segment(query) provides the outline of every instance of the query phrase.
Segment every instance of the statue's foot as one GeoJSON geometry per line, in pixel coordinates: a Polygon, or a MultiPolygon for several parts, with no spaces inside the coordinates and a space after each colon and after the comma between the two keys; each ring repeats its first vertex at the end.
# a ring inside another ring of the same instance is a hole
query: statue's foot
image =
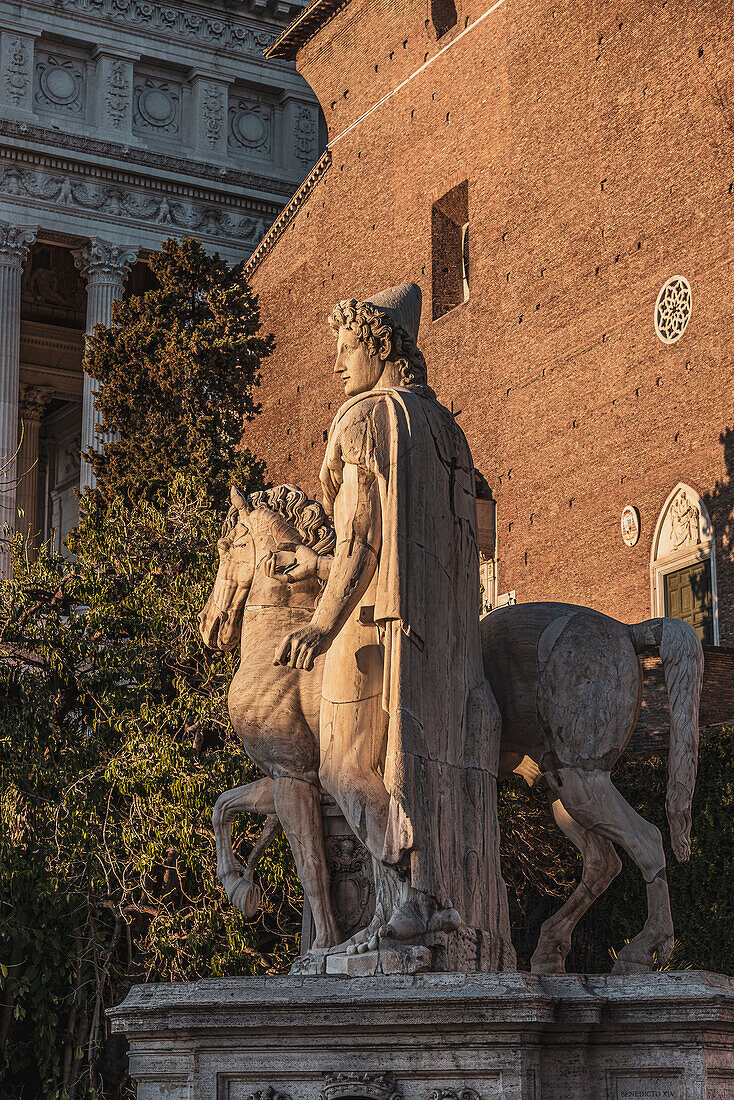
{"type": "Polygon", "coordinates": [[[463,923],[460,915],[455,909],[440,907],[426,901],[412,898],[397,906],[390,918],[389,922],[380,928],[378,934],[379,939],[390,939],[402,941],[408,941],[430,933],[455,931],[463,923]]]}
{"type": "Polygon", "coordinates": [[[347,940],[325,949],[327,954],[354,954],[358,951],[363,952],[374,948],[369,944],[377,945],[377,936],[379,928],[384,924],[385,918],[384,912],[379,905],[374,916],[368,925],[354,934],[347,940]]]}

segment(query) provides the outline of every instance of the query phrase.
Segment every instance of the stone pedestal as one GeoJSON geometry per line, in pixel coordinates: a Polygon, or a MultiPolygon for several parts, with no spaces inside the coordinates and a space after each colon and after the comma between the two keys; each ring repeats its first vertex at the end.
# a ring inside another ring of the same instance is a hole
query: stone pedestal
{"type": "Polygon", "coordinates": [[[727,1100],[734,1096],[734,979],[704,972],[678,972],[629,977],[578,975],[541,978],[515,972],[495,974],[436,974],[341,979],[337,977],[244,978],[134,987],[122,1005],[110,1011],[113,1029],[129,1036],[131,1073],[138,1085],[138,1100],[496,1100],[727,1100]]]}

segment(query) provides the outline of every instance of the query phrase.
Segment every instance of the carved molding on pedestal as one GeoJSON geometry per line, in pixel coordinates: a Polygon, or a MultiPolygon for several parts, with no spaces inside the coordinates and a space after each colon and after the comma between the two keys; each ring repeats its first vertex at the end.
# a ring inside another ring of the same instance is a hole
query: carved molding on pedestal
{"type": "Polygon", "coordinates": [[[292,1097],[288,1094],[269,1085],[266,1089],[256,1091],[248,1096],[247,1100],[292,1100],[292,1097]]]}
{"type": "Polygon", "coordinates": [[[324,1086],[318,1100],[403,1100],[403,1094],[392,1073],[362,1072],[326,1073],[324,1086]]]}

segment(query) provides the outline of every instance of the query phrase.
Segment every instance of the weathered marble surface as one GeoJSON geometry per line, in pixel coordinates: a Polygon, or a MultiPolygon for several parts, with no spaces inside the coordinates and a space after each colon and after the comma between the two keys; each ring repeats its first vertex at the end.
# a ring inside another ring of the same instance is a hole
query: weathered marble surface
{"type": "Polygon", "coordinates": [[[131,1073],[138,1083],[138,1100],[266,1100],[498,1100],[728,1100],[734,1093],[734,978],[693,971],[619,977],[606,975],[448,974],[362,978],[245,978],[135,987],[122,1005],[110,1011],[114,1031],[125,1031],[130,1041],[131,1073]]]}

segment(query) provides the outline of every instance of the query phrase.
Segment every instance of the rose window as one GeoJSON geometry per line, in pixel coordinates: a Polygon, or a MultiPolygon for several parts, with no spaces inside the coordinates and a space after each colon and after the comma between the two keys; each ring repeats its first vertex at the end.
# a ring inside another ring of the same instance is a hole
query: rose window
{"type": "Polygon", "coordinates": [[[681,338],[686,329],[691,316],[692,302],[691,286],[683,276],[674,276],[666,281],[659,292],[655,309],[655,328],[658,336],[663,343],[672,344],[681,338]]]}

